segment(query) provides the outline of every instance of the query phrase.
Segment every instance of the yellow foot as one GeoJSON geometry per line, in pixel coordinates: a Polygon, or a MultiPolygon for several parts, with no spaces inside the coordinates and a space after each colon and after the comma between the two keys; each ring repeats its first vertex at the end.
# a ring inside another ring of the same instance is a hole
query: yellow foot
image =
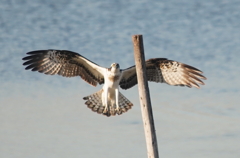
{"type": "Polygon", "coordinates": [[[118,105],[115,110],[118,115],[122,114],[122,112],[119,107],[118,105]]]}
{"type": "Polygon", "coordinates": [[[105,107],[103,113],[107,113],[108,109],[107,105],[105,105],[105,107]]]}

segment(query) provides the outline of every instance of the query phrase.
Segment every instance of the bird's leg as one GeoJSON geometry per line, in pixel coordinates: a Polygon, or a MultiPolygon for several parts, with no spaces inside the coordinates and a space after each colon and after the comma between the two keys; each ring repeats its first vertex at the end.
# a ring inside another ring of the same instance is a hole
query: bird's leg
{"type": "Polygon", "coordinates": [[[108,110],[108,88],[104,89],[107,91],[105,92],[104,93],[104,97],[102,98],[104,98],[103,102],[103,106],[105,106],[103,113],[106,113],[108,110]]]}
{"type": "Polygon", "coordinates": [[[119,111],[119,91],[117,87],[115,90],[116,104],[116,111],[119,111]]]}

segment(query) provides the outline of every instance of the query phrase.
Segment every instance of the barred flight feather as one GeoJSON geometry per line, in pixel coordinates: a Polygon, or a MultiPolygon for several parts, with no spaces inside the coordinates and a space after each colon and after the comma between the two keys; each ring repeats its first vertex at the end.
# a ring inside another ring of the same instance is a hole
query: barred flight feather
{"type": "Polygon", "coordinates": [[[131,109],[133,105],[124,95],[119,92],[119,110],[116,110],[116,104],[112,105],[110,104],[112,103],[108,103],[107,111],[105,112],[104,113],[105,106],[102,105],[102,101],[101,96],[102,98],[103,89],[101,89],[101,90],[97,92],[83,98],[84,100],[88,100],[84,103],[94,112],[97,112],[98,114],[102,114],[108,117],[117,115],[121,115],[121,114],[126,112],[130,109],[131,109]]]}
{"type": "MultiPolygon", "coordinates": [[[[100,66],[77,53],[65,50],[38,50],[36,51],[28,52],[26,57],[23,57],[25,69],[35,71],[49,75],[53,75],[57,74],[66,77],[80,76],[86,82],[94,86],[104,83],[103,89],[95,93],[85,97],[82,99],[87,100],[85,103],[92,111],[108,116],[120,115],[132,108],[133,104],[119,92],[119,86],[123,89],[128,89],[134,86],[138,83],[136,73],[136,67],[132,66],[126,69],[120,69],[119,64],[113,63],[110,68],[105,68],[100,66]],[[110,96],[106,100],[105,96],[110,96]]],[[[202,75],[202,71],[192,66],[164,58],[153,58],[146,61],[146,73],[148,81],[160,83],[166,83],[170,85],[201,88],[199,85],[204,85],[203,80],[207,79],[202,75]]]]}

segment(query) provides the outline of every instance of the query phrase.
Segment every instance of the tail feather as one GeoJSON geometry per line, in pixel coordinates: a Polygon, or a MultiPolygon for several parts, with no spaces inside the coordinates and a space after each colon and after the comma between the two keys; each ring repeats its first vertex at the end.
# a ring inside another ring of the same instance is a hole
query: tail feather
{"type": "Polygon", "coordinates": [[[102,94],[103,90],[101,88],[101,90],[97,92],[83,98],[84,100],[88,100],[85,103],[88,107],[89,108],[93,111],[99,113],[97,114],[102,114],[108,116],[108,117],[113,116],[117,115],[115,114],[121,115],[121,114],[126,112],[130,109],[132,108],[133,104],[124,96],[119,92],[119,110],[116,109],[116,104],[112,105],[110,101],[109,100],[107,110],[108,111],[104,112],[105,106],[102,105],[102,94]]]}

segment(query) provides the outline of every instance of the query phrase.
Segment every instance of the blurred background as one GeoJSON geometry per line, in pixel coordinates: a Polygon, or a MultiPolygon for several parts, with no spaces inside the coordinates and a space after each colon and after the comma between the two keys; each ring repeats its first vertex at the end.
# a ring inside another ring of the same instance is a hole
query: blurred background
{"type": "Polygon", "coordinates": [[[131,36],[135,34],[142,34],[143,36],[146,59],[157,57],[162,57],[188,64],[198,68],[203,71],[207,79],[201,89],[171,86],[165,84],[149,83],[160,157],[171,158],[183,158],[187,157],[202,158],[208,157],[215,158],[233,158],[240,157],[240,107],[239,103],[240,75],[239,71],[240,59],[240,0],[184,0],[154,1],[144,0],[132,1],[107,0],[103,1],[93,0],[0,0],[0,152],[0,158],[14,158],[18,157],[31,158],[75,158],[79,157],[90,158],[95,157],[110,158],[133,157],[138,158],[147,156],[144,133],[138,96],[137,86],[127,91],[119,90],[135,105],[132,109],[122,115],[109,118],[93,112],[86,107],[82,98],[99,90],[102,86],[93,87],[89,85],[79,77],[67,78],[60,76],[51,76],[24,70],[22,58],[30,51],[42,49],[63,49],[77,52],[104,67],[110,67],[111,63],[118,62],[123,69],[134,65],[133,48],[131,36]]]}

